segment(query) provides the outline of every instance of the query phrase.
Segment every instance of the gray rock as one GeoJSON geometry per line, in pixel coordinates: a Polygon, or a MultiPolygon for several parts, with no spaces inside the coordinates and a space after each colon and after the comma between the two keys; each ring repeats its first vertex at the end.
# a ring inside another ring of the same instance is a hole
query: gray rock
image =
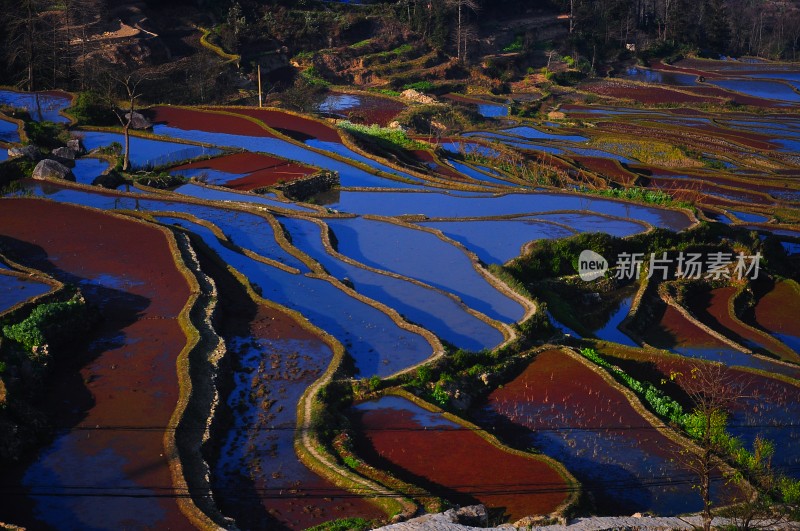
{"type": "Polygon", "coordinates": [[[13,147],[8,149],[8,154],[9,158],[13,158],[24,157],[36,161],[41,159],[42,157],[41,153],[37,147],[33,145],[26,145],[28,146],[17,147],[13,147]]]}
{"type": "Polygon", "coordinates": [[[92,185],[106,188],[111,189],[115,189],[126,182],[125,178],[114,170],[112,170],[107,173],[100,175],[93,180],[92,185]]]}
{"type": "Polygon", "coordinates": [[[74,160],[77,155],[76,151],[69,147],[60,147],[52,150],[52,155],[61,158],[70,160],[74,160]]]}
{"type": "Polygon", "coordinates": [[[48,178],[61,179],[75,181],[75,176],[69,168],[54,160],[50,159],[41,160],[34,169],[32,176],[34,179],[43,180],[48,178]]]}
{"type": "MultiPolygon", "coordinates": [[[[137,112],[133,112],[131,120],[131,127],[134,129],[149,129],[152,127],[152,123],[146,118],[141,114],[137,112]]],[[[124,118],[128,119],[131,117],[131,113],[126,113],[124,118]]]]}
{"type": "Polygon", "coordinates": [[[477,505],[467,506],[456,510],[456,514],[457,522],[463,525],[475,527],[488,527],[488,513],[486,507],[481,504],[477,505]]]}
{"type": "Polygon", "coordinates": [[[67,142],[67,147],[74,151],[77,154],[81,154],[85,152],[85,150],[83,147],[79,138],[73,138],[67,142]]]}

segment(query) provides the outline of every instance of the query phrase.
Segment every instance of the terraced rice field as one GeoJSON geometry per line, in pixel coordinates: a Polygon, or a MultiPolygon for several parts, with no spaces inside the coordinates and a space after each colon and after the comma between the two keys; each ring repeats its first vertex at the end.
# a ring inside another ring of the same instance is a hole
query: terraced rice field
{"type": "MultiPolygon", "coordinates": [[[[145,112],[155,121],[152,132],[132,136],[131,159],[135,169],[155,169],[192,179],[167,191],[129,184],[110,191],[91,186],[112,164],[95,156],[76,160],[76,183],[22,180],[0,200],[0,242],[20,263],[78,287],[107,317],[86,339],[86,354],[66,372],[71,375],[52,389],[52,412],[62,423],[54,437],[3,476],[0,519],[36,528],[182,528],[210,523],[249,529],[300,529],[345,516],[387,521],[389,513],[408,511],[409,498],[439,498],[451,504],[485,503],[497,518],[512,522],[527,515],[547,514],[573,501],[578,487],[594,512],[676,514],[699,509],[688,472],[672,459],[686,444],[600,368],[559,348],[545,348],[493,383],[490,392],[461,413],[476,423],[445,415],[436,406],[378,390],[420,379],[420,365],[509,347],[524,331],[524,321],[543,309],[500,277],[497,268],[547,240],[599,232],[627,239],[657,229],[688,232],[713,219],[780,239],[786,249],[798,245],[800,140],[795,73],[688,61],[631,71],[620,79],[585,82],[576,91],[606,97],[601,105],[563,105],[564,120],[539,121],[512,116],[502,100],[453,96],[488,117],[482,128],[437,139],[399,159],[365,151],[338,130],[332,117],[388,125],[406,105],[393,98],[331,91],[318,105],[319,115],[240,107],[154,107],[145,112]],[[336,172],[340,185],[293,201],[279,187],[324,172],[336,172]],[[351,462],[334,445],[335,433],[353,436],[351,462]],[[637,200],[611,197],[608,187],[641,189],[637,200]],[[204,355],[185,361],[198,335],[204,355]],[[648,192],[670,192],[670,200],[640,199],[648,192]],[[199,296],[209,305],[208,321],[193,300],[199,296]],[[192,399],[184,397],[186,381],[197,387],[192,399]],[[327,433],[319,423],[343,422],[327,433]],[[646,107],[664,101],[678,106],[646,107]]],[[[633,285],[603,323],[584,323],[592,344],[620,364],[649,363],[664,376],[704,360],[721,361],[734,378],[751,378],[752,397],[737,402],[730,428],[748,444],[759,434],[790,448],[775,464],[797,476],[797,430],[781,430],[797,413],[800,297],[795,278],[770,284],[745,312],[728,312],[737,291],[734,285],[716,286],[697,307],[654,303],[645,333],[633,333],[624,323],[642,304],[633,285]]],[[[67,95],[0,92],[0,101],[36,110],[36,118],[66,121],[67,95]]],[[[0,312],[46,292],[45,286],[0,270],[0,312]]],[[[73,131],[89,151],[123,142],[118,131],[83,128],[73,131]]],[[[0,119],[2,146],[20,145],[17,124],[0,119]]],[[[446,379],[429,383],[456,396],[446,379]]],[[[537,340],[574,341],[554,332],[537,340]]],[[[485,366],[470,376],[482,381],[485,366]]]]}

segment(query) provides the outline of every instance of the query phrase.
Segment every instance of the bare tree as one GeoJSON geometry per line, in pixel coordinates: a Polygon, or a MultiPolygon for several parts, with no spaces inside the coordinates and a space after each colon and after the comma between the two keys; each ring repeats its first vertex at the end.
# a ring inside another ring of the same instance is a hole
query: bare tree
{"type": "Polygon", "coordinates": [[[124,138],[123,166],[122,171],[128,171],[130,166],[130,130],[134,117],[137,101],[142,95],[139,91],[139,87],[145,78],[133,74],[129,74],[123,77],[113,74],[109,74],[110,78],[116,83],[118,88],[123,91],[125,99],[126,108],[123,109],[115,103],[112,107],[114,112],[123,128],[124,138]]]}
{"type": "Polygon", "coordinates": [[[746,397],[745,392],[748,382],[740,378],[736,378],[724,365],[717,363],[698,363],[693,365],[688,373],[674,373],[671,377],[675,379],[692,400],[694,407],[687,429],[699,446],[699,451],[688,449],[681,451],[680,462],[698,477],[698,488],[703,504],[702,517],[704,531],[710,531],[713,517],[712,512],[713,501],[711,497],[711,481],[720,474],[719,465],[719,456],[724,455],[729,439],[726,430],[728,413],[736,401],[746,397]]]}
{"type": "Polygon", "coordinates": [[[480,6],[477,0],[447,0],[448,5],[456,7],[457,13],[456,41],[457,45],[457,56],[460,61],[464,61],[466,56],[467,36],[467,32],[465,32],[465,23],[466,15],[463,13],[465,8],[471,10],[474,14],[480,10],[480,6]]]}
{"type": "Polygon", "coordinates": [[[8,64],[20,63],[24,66],[25,76],[22,83],[28,91],[32,91],[36,89],[35,79],[39,64],[43,54],[42,49],[43,40],[39,38],[41,5],[40,0],[22,0],[15,9],[10,9],[5,15],[9,17],[7,25],[8,31],[8,64]]]}

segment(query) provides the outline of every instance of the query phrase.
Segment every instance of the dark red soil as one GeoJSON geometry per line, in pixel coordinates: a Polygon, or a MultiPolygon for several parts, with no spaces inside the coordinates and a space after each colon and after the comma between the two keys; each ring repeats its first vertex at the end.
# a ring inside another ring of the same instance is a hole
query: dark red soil
{"type": "MultiPolygon", "coordinates": [[[[112,452],[123,460],[121,467],[127,482],[162,493],[171,493],[172,481],[168,463],[164,456],[164,431],[176,405],[178,394],[176,358],[188,341],[176,318],[190,295],[188,283],[176,266],[164,234],[153,227],[78,207],[35,199],[3,199],[0,209],[0,234],[19,261],[45,271],[66,282],[95,281],[100,287],[84,286],[84,294],[89,302],[99,307],[103,320],[85,354],[72,359],[79,374],[77,378],[57,374],[43,402],[58,424],[67,428],[76,426],[87,428],[118,426],[152,428],[139,430],[100,430],[83,433],[73,431],[58,438],[62,441],[68,438],[76,462],[89,463],[95,454],[112,452]]],[[[186,529],[191,527],[172,497],[145,498],[159,517],[157,528],[186,529]]],[[[7,497],[0,500],[2,519],[36,528],[27,509],[33,502],[7,497]]],[[[78,497],[64,503],[80,515],[82,499],[78,497]]],[[[93,485],[94,470],[88,468],[80,472],[88,485],[93,485]]],[[[18,481],[24,469],[7,474],[6,481],[18,481]]],[[[95,485],[109,489],[114,485],[95,485]]]]}
{"type": "Polygon", "coordinates": [[[503,508],[511,521],[532,514],[549,514],[566,500],[565,483],[557,471],[545,462],[534,458],[528,458],[502,451],[468,429],[436,426],[429,429],[419,423],[409,411],[388,408],[361,412],[356,423],[358,427],[357,450],[370,464],[386,466],[404,480],[420,485],[445,498],[459,504],[482,503],[491,508],[503,508]]]}
{"type": "Polygon", "coordinates": [[[209,169],[244,175],[240,178],[229,181],[223,186],[239,190],[251,190],[263,187],[273,186],[281,182],[290,182],[310,175],[316,172],[315,168],[294,163],[267,155],[245,152],[186,164],[173,168],[173,170],[196,169],[209,169]]]}
{"type": "Polygon", "coordinates": [[[782,281],[776,283],[773,289],[761,298],[755,306],[755,318],[757,323],[766,330],[776,333],[800,337],[800,298],[800,293],[794,289],[790,281],[782,281]]]}
{"type": "Polygon", "coordinates": [[[532,430],[567,426],[580,429],[609,428],[609,433],[637,440],[636,446],[644,448],[649,452],[668,457],[674,456],[680,448],[656,430],[624,430],[624,426],[647,426],[647,421],[633,408],[623,394],[612,387],[599,375],[560,350],[549,350],[536,355],[536,359],[515,379],[490,394],[488,400],[494,410],[501,411],[508,410],[513,416],[513,404],[520,404],[523,412],[525,403],[551,403],[564,405],[570,417],[555,427],[550,418],[528,417],[519,420],[532,430]]]}
{"type": "Polygon", "coordinates": [[[652,179],[651,186],[667,190],[685,190],[704,194],[702,202],[706,204],[720,204],[729,205],[731,202],[736,201],[746,204],[771,205],[775,202],[761,195],[750,193],[744,190],[737,190],[719,187],[706,183],[684,179],[673,179],[658,177],[652,179]],[[714,192],[728,197],[718,197],[709,194],[714,194],[714,192]]]}
{"type": "MultiPolygon", "coordinates": [[[[617,80],[611,81],[601,81],[582,84],[581,89],[605,96],[626,99],[630,99],[647,104],[676,103],[720,103],[719,99],[713,95],[695,94],[689,94],[685,92],[662,87],[638,85],[617,80]]],[[[730,92],[724,96],[731,97],[730,92]]]]}
{"type": "Polygon", "coordinates": [[[165,123],[170,126],[185,130],[198,130],[239,135],[269,137],[274,136],[266,129],[260,125],[243,117],[228,114],[177,107],[160,106],[150,109],[150,114],[154,123],[165,123]]]}
{"type": "Polygon", "coordinates": [[[597,173],[602,176],[609,177],[615,181],[622,184],[630,184],[635,180],[635,176],[630,172],[621,167],[617,162],[611,159],[597,157],[583,156],[576,156],[572,158],[589,170],[597,173]]]}
{"type": "Polygon", "coordinates": [[[335,128],[318,121],[277,110],[252,108],[248,109],[240,108],[221,109],[254,118],[263,122],[268,126],[292,136],[292,133],[299,133],[307,137],[316,138],[320,140],[341,143],[341,138],[335,128]]]}
{"type": "Polygon", "coordinates": [[[648,330],[645,337],[647,342],[661,348],[688,347],[729,349],[729,347],[688,320],[680,313],[670,305],[667,305],[659,322],[648,330]]]}
{"type": "Polygon", "coordinates": [[[770,100],[746,95],[730,91],[714,86],[703,86],[690,89],[696,93],[704,96],[720,98],[732,101],[738,104],[758,107],[773,108],[780,108],[785,106],[778,101],[770,100]]]}
{"type": "Polygon", "coordinates": [[[735,294],[737,290],[732,286],[728,286],[711,290],[707,306],[703,308],[694,308],[695,314],[706,324],[723,333],[728,332],[726,335],[737,341],[749,341],[763,347],[779,357],[789,357],[786,359],[797,359],[797,355],[793,355],[783,345],[764,337],[743,325],[740,321],[732,318],[728,310],[730,300],[735,294]]]}
{"type": "MultiPolygon", "coordinates": [[[[364,123],[371,124],[375,123],[382,126],[386,126],[397,118],[398,115],[407,108],[405,104],[396,100],[376,95],[359,94],[355,95],[361,100],[361,104],[341,112],[354,121],[363,121],[364,123]],[[358,120],[358,118],[363,118],[363,120],[358,120]]],[[[334,90],[330,94],[337,94],[334,90]]]]}

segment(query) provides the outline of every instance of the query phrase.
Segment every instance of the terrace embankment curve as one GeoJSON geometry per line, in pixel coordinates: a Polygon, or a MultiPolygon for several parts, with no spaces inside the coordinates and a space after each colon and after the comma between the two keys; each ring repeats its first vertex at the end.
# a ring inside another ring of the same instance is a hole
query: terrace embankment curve
{"type": "Polygon", "coordinates": [[[42,253],[24,256],[32,265],[63,281],[79,284],[88,302],[98,306],[105,319],[94,333],[86,354],[75,360],[75,377],[62,379],[44,398],[50,412],[64,424],[59,435],[38,454],[38,460],[9,472],[5,478],[16,483],[15,490],[23,489],[24,497],[5,497],[0,504],[0,512],[13,514],[13,520],[26,525],[63,525],[66,521],[84,527],[109,522],[107,496],[117,491],[139,495],[115,498],[113,520],[119,524],[135,522],[142,526],[189,527],[189,522],[177,503],[164,436],[179,398],[179,382],[175,365],[179,354],[190,344],[180,318],[192,296],[190,282],[177,265],[175,248],[165,230],[136,221],[84,208],[33,199],[4,199],[0,214],[3,235],[38,246],[42,253]],[[36,493],[57,492],[59,496],[36,497],[36,493]]]}

